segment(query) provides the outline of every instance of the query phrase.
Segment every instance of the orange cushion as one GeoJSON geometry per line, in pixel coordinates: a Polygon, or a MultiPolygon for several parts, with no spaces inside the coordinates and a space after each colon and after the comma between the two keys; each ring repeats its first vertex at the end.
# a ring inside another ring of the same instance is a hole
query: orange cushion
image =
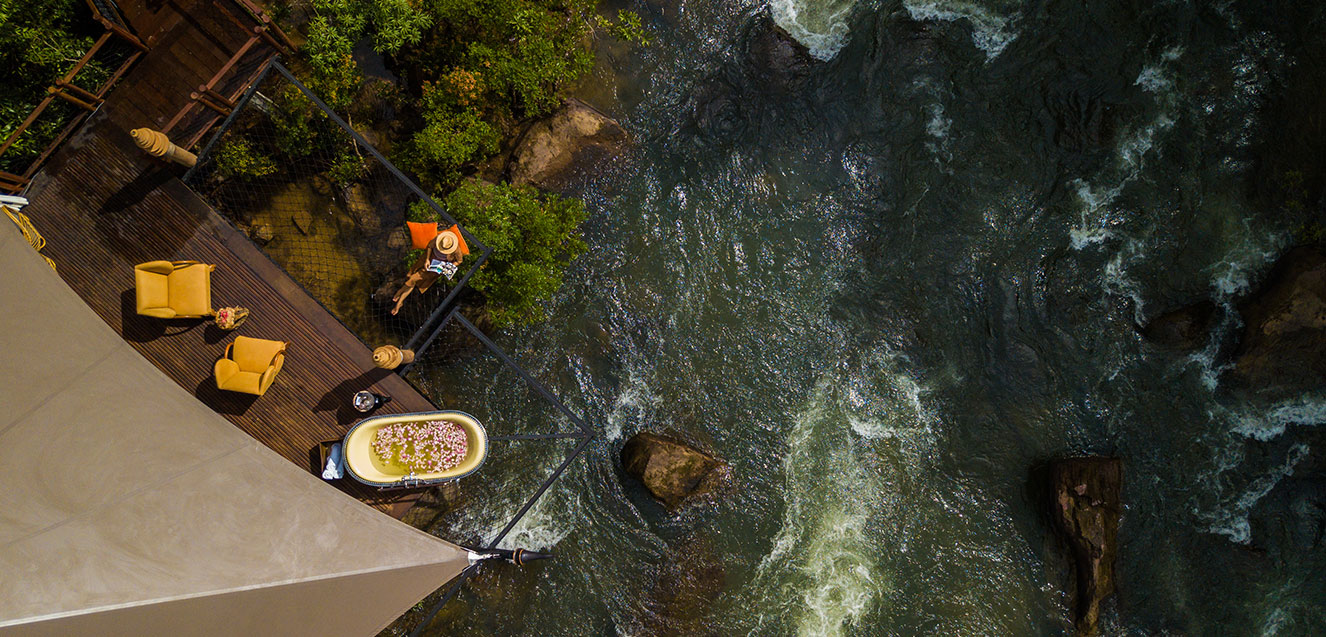
{"type": "Polygon", "coordinates": [[[457,237],[459,252],[462,257],[468,255],[470,251],[462,234],[459,229],[458,225],[454,225],[442,232],[451,232],[457,237]]]}
{"type": "Polygon", "coordinates": [[[439,232],[435,222],[424,223],[406,222],[408,228],[411,236],[412,246],[416,249],[426,249],[439,232]]]}

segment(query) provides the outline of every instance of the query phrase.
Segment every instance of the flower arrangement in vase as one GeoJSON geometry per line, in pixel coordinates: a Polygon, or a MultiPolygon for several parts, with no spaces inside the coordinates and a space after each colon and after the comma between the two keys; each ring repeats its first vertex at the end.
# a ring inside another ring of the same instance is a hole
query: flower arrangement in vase
{"type": "Polygon", "coordinates": [[[224,330],[232,330],[239,327],[246,320],[250,313],[248,309],[240,306],[233,307],[224,307],[215,311],[214,322],[217,327],[224,330]]]}

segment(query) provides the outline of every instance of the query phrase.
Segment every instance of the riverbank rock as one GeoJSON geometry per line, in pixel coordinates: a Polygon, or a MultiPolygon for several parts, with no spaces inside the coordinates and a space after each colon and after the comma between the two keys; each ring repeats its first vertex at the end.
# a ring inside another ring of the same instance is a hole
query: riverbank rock
{"type": "Polygon", "coordinates": [[[1074,624],[1078,635],[1093,635],[1097,632],[1101,601],[1114,592],[1114,569],[1117,547],[1116,539],[1121,510],[1122,462],[1116,458],[1074,458],[1053,462],[1050,468],[1051,491],[1053,495],[1052,516],[1071,552],[1076,579],[1076,594],[1074,606],[1074,624]]]}
{"type": "Polygon", "coordinates": [[[621,452],[621,460],[626,473],[643,482],[650,492],[670,509],[674,509],[692,497],[711,492],[720,484],[727,473],[727,464],[684,443],[648,432],[642,432],[628,439],[621,452]]]}
{"type": "Polygon", "coordinates": [[[1145,339],[1163,347],[1180,350],[1197,350],[1205,345],[1208,335],[1218,316],[1216,304],[1208,300],[1203,300],[1193,304],[1159,315],[1144,325],[1139,327],[1139,331],[1145,339]]]}
{"type": "Polygon", "coordinates": [[[556,113],[531,125],[520,138],[507,166],[508,181],[513,184],[530,184],[544,189],[555,190],[564,186],[570,169],[577,166],[587,166],[618,153],[628,138],[624,129],[614,120],[580,100],[568,99],[556,113]]]}
{"type": "Polygon", "coordinates": [[[1239,304],[1238,308],[1245,325],[1230,374],[1237,387],[1264,397],[1278,399],[1321,387],[1326,376],[1326,250],[1319,246],[1293,248],[1277,261],[1260,290],[1239,304]]]}
{"type": "Polygon", "coordinates": [[[808,49],[775,23],[768,11],[764,11],[756,17],[747,38],[746,55],[751,74],[758,80],[758,85],[766,89],[789,92],[798,90],[823,63],[811,56],[808,49]]]}

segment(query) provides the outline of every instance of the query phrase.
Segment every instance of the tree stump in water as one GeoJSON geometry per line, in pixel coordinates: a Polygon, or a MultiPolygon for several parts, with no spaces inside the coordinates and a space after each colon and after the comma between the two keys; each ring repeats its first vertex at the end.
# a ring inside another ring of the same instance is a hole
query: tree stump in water
{"type": "Polygon", "coordinates": [[[1074,458],[1054,462],[1049,473],[1054,500],[1052,517],[1071,550],[1076,578],[1076,597],[1074,605],[1074,624],[1078,635],[1093,635],[1097,632],[1101,601],[1114,593],[1114,567],[1117,549],[1116,539],[1121,510],[1122,462],[1116,458],[1074,458]]]}

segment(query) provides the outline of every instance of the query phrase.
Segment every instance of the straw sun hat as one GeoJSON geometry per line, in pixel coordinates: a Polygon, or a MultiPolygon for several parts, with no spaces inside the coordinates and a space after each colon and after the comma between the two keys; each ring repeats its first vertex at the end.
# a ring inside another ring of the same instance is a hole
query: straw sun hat
{"type": "Polygon", "coordinates": [[[449,231],[444,231],[435,236],[433,244],[435,249],[443,255],[450,255],[455,253],[459,247],[457,239],[454,233],[449,231]]]}

